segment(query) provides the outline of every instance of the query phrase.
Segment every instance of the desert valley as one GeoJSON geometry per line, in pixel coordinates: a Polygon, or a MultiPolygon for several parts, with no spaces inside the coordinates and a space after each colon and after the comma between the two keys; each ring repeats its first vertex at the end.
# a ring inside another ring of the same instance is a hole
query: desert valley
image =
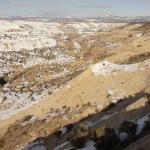
{"type": "Polygon", "coordinates": [[[83,150],[149,150],[150,144],[150,69],[150,23],[128,23],[100,22],[95,19],[79,20],[62,20],[58,21],[38,20],[25,20],[1,19],[0,22],[0,132],[0,150],[74,150],[72,149],[83,150]]]}

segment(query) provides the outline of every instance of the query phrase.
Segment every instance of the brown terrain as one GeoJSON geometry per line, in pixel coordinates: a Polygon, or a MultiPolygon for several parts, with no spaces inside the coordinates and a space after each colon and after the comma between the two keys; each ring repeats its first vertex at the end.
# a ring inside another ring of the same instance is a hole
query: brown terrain
{"type": "MultiPolygon", "coordinates": [[[[150,31],[150,23],[146,23],[132,24],[134,23],[116,28],[111,31],[102,32],[98,32],[93,35],[90,35],[88,40],[84,39],[78,41],[81,46],[81,52],[76,55],[76,61],[64,67],[70,68],[72,73],[62,78],[57,78],[49,80],[50,85],[55,85],[59,87],[59,89],[50,94],[37,103],[34,104],[30,107],[20,112],[10,116],[8,119],[0,120],[0,150],[20,150],[27,145],[36,140],[42,140],[47,150],[57,150],[57,146],[73,138],[75,134],[72,135],[73,129],[81,124],[87,125],[94,133],[99,128],[107,127],[108,128],[118,129],[124,121],[137,120],[150,112],[150,31]],[[56,135],[58,130],[69,124],[73,125],[72,131],[60,138],[56,135]],[[93,41],[88,45],[87,40],[93,41]]],[[[140,136],[142,137],[136,137],[133,141],[126,144],[119,148],[113,148],[109,150],[119,150],[123,149],[128,150],[149,150],[150,142],[150,132],[145,132],[147,133],[140,136]]],[[[71,50],[66,53],[72,54],[72,42],[78,35],[72,33],[68,33],[70,38],[68,40],[65,44],[66,48],[71,50]]],[[[37,69],[44,66],[36,66],[37,68],[35,68],[22,73],[33,81],[32,74],[36,74],[37,69]]],[[[14,80],[9,79],[14,85],[21,81],[20,71],[14,80]]],[[[68,142],[65,146],[61,146],[60,150],[64,150],[73,144],[68,142]]],[[[90,138],[91,134],[87,133],[86,137],[90,138]]],[[[56,68],[61,69],[62,65],[56,68]]],[[[108,150],[108,148],[104,148],[104,150],[108,150]]],[[[56,72],[53,69],[51,71],[56,72]]]]}

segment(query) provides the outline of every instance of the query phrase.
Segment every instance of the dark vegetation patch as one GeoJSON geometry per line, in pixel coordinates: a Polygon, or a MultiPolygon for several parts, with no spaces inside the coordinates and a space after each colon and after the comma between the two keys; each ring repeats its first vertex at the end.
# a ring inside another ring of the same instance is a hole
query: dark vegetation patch
{"type": "Polygon", "coordinates": [[[7,82],[5,78],[3,77],[1,77],[0,80],[0,85],[2,86],[6,84],[7,82]]]}
{"type": "Polygon", "coordinates": [[[4,144],[5,144],[4,139],[0,139],[0,149],[3,148],[4,144]]]}
{"type": "Polygon", "coordinates": [[[150,134],[150,124],[149,122],[145,122],[146,125],[145,126],[142,133],[140,135],[136,135],[137,126],[136,122],[132,121],[123,121],[118,129],[110,128],[109,128],[105,126],[99,127],[94,130],[89,130],[91,129],[86,128],[86,130],[82,130],[80,126],[81,125],[77,126],[79,131],[81,132],[77,133],[79,132],[73,132],[72,136],[71,143],[76,149],[85,147],[85,143],[90,140],[93,140],[95,143],[94,147],[98,150],[124,150],[127,146],[136,141],[142,137],[146,135],[150,134]],[[118,135],[118,133],[127,133],[128,135],[128,136],[125,140],[121,140],[118,135]],[[84,135],[86,136],[83,136],[84,135]],[[75,137],[77,138],[74,138],[75,137]]]}
{"type": "Polygon", "coordinates": [[[128,59],[123,60],[120,64],[132,64],[144,61],[150,59],[150,52],[146,52],[144,53],[132,56],[128,59]]]}
{"type": "Polygon", "coordinates": [[[146,34],[150,32],[150,22],[146,22],[148,23],[143,23],[142,26],[135,28],[134,31],[138,31],[143,33],[146,34]]]}

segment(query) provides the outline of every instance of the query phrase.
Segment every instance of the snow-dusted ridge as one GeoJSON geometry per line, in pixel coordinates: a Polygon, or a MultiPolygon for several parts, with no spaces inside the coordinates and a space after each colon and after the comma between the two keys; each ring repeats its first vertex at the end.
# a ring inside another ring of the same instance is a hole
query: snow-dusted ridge
{"type": "Polygon", "coordinates": [[[53,86],[48,82],[52,79],[59,78],[64,78],[69,74],[73,73],[69,65],[77,60],[74,55],[69,53],[67,48],[63,46],[69,35],[66,33],[76,33],[80,35],[77,39],[73,39],[73,47],[75,54],[79,53],[82,47],[79,43],[79,39],[83,37],[87,37],[92,34],[98,31],[105,31],[110,30],[116,27],[124,25],[124,24],[107,23],[85,22],[66,22],[68,23],[60,22],[29,21],[17,20],[0,20],[0,77],[7,76],[15,76],[15,72],[24,72],[17,81],[15,79],[14,83],[8,83],[4,85],[0,94],[0,119],[6,119],[11,115],[23,110],[47,96],[49,92],[51,93],[59,87],[53,86]],[[41,85],[42,82],[45,85],[41,85]],[[29,72],[29,74],[25,74],[29,72]]]}
{"type": "Polygon", "coordinates": [[[90,67],[92,71],[95,75],[109,75],[113,73],[114,74],[116,74],[118,72],[133,72],[146,69],[146,68],[150,68],[150,59],[147,60],[143,62],[140,62],[135,64],[131,64],[125,65],[115,64],[108,61],[101,61],[98,63],[94,65],[93,65],[90,67]]]}
{"type": "Polygon", "coordinates": [[[82,22],[71,22],[64,25],[60,23],[54,22],[44,22],[24,21],[20,21],[14,20],[10,21],[6,20],[0,20],[0,51],[18,51],[23,49],[32,50],[36,48],[41,48],[45,47],[49,48],[57,46],[57,35],[62,36],[63,36],[66,31],[75,31],[81,34],[90,33],[101,30],[101,31],[105,31],[109,30],[118,26],[125,25],[123,24],[100,23],[96,23],[88,22],[90,23],[82,22]]]}

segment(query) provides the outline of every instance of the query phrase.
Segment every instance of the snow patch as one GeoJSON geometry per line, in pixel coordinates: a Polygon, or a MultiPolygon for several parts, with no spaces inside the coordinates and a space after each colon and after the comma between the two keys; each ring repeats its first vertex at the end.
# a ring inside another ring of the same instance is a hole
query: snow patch
{"type": "Polygon", "coordinates": [[[136,135],[137,135],[141,134],[146,124],[145,123],[146,121],[150,121],[150,114],[147,115],[137,121],[137,128],[136,135]]]}
{"type": "Polygon", "coordinates": [[[80,44],[75,41],[73,42],[74,44],[75,49],[80,50],[81,48],[80,44]]]}
{"type": "Polygon", "coordinates": [[[149,68],[150,66],[150,58],[149,60],[142,62],[134,64],[125,65],[115,64],[108,61],[103,61],[91,66],[91,69],[93,73],[97,76],[98,75],[108,75],[113,73],[115,74],[121,71],[124,72],[134,72],[140,70],[144,70],[145,68],[149,68]]]}

